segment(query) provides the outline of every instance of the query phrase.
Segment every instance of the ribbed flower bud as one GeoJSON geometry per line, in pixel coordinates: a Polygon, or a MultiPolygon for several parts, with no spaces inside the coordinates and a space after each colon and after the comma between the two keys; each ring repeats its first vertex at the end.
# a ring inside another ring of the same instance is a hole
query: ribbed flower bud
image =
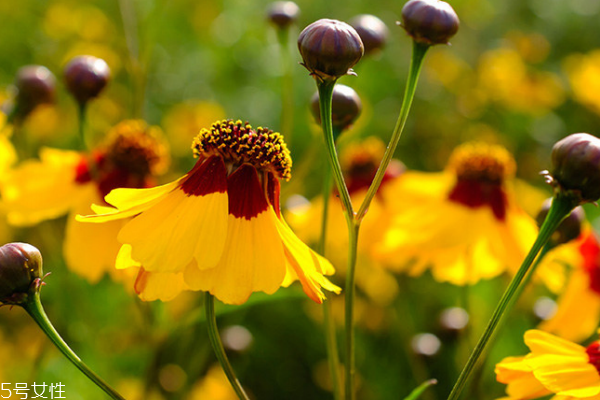
{"type": "Polygon", "coordinates": [[[410,0],[404,6],[402,10],[402,18],[401,25],[406,31],[415,41],[426,45],[447,44],[450,38],[457,33],[459,26],[459,19],[452,7],[448,3],[438,0],[410,0]]]}
{"type": "Polygon", "coordinates": [[[385,46],[389,33],[388,28],[382,20],[372,15],[365,14],[354,17],[349,23],[356,30],[360,37],[364,47],[364,53],[365,55],[377,53],[385,46]]]}
{"type": "Polygon", "coordinates": [[[110,68],[104,60],[91,56],[77,56],[69,61],[64,70],[64,77],[66,86],[68,90],[80,104],[84,104],[91,99],[97,97],[107,84],[110,78],[110,68]]]}
{"type": "Polygon", "coordinates": [[[364,52],[363,44],[356,30],[346,23],[329,19],[321,19],[307,26],[301,33],[298,40],[298,47],[303,60],[302,65],[308,69],[313,77],[322,81],[334,81],[340,77],[349,74],[354,74],[351,68],[359,61],[364,52]]]}
{"type": "Polygon", "coordinates": [[[0,304],[8,304],[12,305],[21,304],[26,300],[27,296],[31,289],[37,290],[40,285],[43,273],[42,268],[42,257],[38,249],[31,245],[24,243],[10,243],[0,247],[0,304]]]}
{"type": "MultiPolygon", "coordinates": [[[[336,84],[333,91],[332,102],[332,128],[340,132],[348,128],[359,116],[362,110],[362,103],[357,93],[351,87],[340,84],[336,84]]],[[[311,110],[316,122],[321,125],[319,98],[318,92],[316,92],[311,99],[311,110]]]]}
{"type": "Polygon", "coordinates": [[[17,118],[24,118],[38,106],[42,104],[50,104],[55,102],[56,80],[53,74],[45,66],[30,65],[19,69],[16,76],[15,85],[17,92],[15,103],[15,110],[17,118]]]}
{"type": "Polygon", "coordinates": [[[555,144],[553,148],[551,156],[553,167],[548,180],[555,188],[559,192],[573,196],[579,200],[579,203],[592,202],[597,201],[600,197],[600,139],[587,133],[577,133],[568,136],[555,144]]]}
{"type": "MultiPolygon", "coordinates": [[[[573,240],[579,237],[581,233],[582,224],[585,219],[585,214],[582,207],[578,206],[562,221],[556,230],[552,235],[549,242],[552,247],[555,247],[573,240]]],[[[536,222],[540,228],[544,220],[545,220],[553,200],[548,198],[543,204],[541,209],[536,217],[536,222]]]]}
{"type": "Polygon", "coordinates": [[[289,28],[289,26],[295,23],[300,13],[300,9],[297,4],[291,1],[278,1],[271,4],[268,11],[267,15],[269,21],[279,29],[283,30],[289,28]]]}

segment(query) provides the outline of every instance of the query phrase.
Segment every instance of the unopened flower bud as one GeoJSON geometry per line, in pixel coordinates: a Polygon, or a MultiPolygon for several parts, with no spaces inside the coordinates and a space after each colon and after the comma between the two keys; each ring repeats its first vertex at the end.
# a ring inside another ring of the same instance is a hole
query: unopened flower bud
{"type": "Polygon", "coordinates": [[[340,77],[349,74],[353,74],[352,68],[362,57],[364,49],[361,39],[356,30],[346,23],[329,19],[321,19],[307,26],[301,33],[298,40],[298,47],[303,60],[302,65],[306,67],[315,78],[321,81],[334,81],[340,77]]]}
{"type": "Polygon", "coordinates": [[[581,203],[597,201],[600,197],[600,139],[587,133],[577,133],[568,136],[555,144],[553,148],[551,156],[553,167],[548,180],[555,188],[556,191],[573,196],[581,203]]]}
{"type": "Polygon", "coordinates": [[[447,44],[450,38],[457,33],[459,26],[459,18],[451,6],[446,2],[438,0],[410,0],[404,6],[402,10],[402,20],[401,25],[406,31],[415,41],[426,45],[447,44]]]}
{"type": "Polygon", "coordinates": [[[300,10],[297,4],[291,1],[278,1],[271,4],[268,11],[268,20],[273,24],[279,29],[287,29],[291,24],[295,23],[300,13],[300,10]]]}
{"type": "Polygon", "coordinates": [[[363,14],[365,15],[360,15],[354,18],[350,21],[350,25],[356,30],[360,37],[364,47],[364,55],[378,53],[385,46],[389,33],[388,28],[382,20],[372,15],[363,14]]]}
{"type": "Polygon", "coordinates": [[[19,69],[16,76],[15,85],[17,91],[15,109],[17,118],[24,118],[38,106],[42,104],[50,104],[55,102],[55,94],[56,80],[53,74],[44,66],[30,65],[19,69]]]}
{"type": "Polygon", "coordinates": [[[10,243],[0,247],[0,304],[20,304],[24,302],[31,289],[37,290],[43,274],[42,267],[42,258],[38,249],[31,245],[24,243],[10,243]]]}
{"type": "Polygon", "coordinates": [[[84,104],[91,99],[97,97],[107,84],[110,78],[110,68],[104,60],[91,56],[77,56],[69,61],[64,70],[64,77],[66,86],[68,90],[80,104],[84,104]]]}
{"type": "MultiPolygon", "coordinates": [[[[358,95],[351,87],[339,84],[336,84],[333,91],[332,100],[332,123],[333,129],[340,132],[346,129],[353,124],[360,114],[362,110],[362,103],[358,95]]],[[[318,124],[321,124],[319,98],[318,92],[313,95],[311,102],[311,109],[313,116],[318,124]]]]}
{"type": "MultiPolygon", "coordinates": [[[[550,238],[550,245],[554,247],[568,242],[574,240],[580,236],[582,223],[585,219],[585,214],[582,207],[578,206],[571,212],[569,216],[564,219],[550,238]]],[[[545,220],[553,200],[548,198],[543,204],[541,209],[536,217],[536,222],[540,228],[544,220],[545,220]]]]}

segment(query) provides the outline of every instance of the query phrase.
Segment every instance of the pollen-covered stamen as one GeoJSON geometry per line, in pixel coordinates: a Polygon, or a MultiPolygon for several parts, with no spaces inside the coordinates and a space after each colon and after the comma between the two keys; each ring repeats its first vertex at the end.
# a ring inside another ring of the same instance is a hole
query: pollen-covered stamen
{"type": "Polygon", "coordinates": [[[291,167],[292,163],[289,151],[280,134],[261,127],[254,129],[248,124],[241,121],[224,120],[213,123],[210,129],[202,129],[192,143],[192,148],[196,157],[203,157],[207,158],[214,155],[220,155],[226,163],[237,167],[245,163],[252,165],[260,172],[272,172],[280,179],[288,180],[291,176],[291,167]]]}
{"type": "Polygon", "coordinates": [[[514,176],[516,165],[513,158],[507,150],[500,146],[480,143],[468,143],[457,148],[452,155],[447,168],[456,174],[456,183],[449,195],[450,200],[472,208],[477,208],[485,205],[489,206],[497,219],[504,220],[506,214],[507,200],[503,185],[506,178],[514,176]]]}
{"type": "Polygon", "coordinates": [[[600,341],[595,341],[586,348],[586,352],[588,355],[588,362],[594,366],[600,374],[600,341]]]}

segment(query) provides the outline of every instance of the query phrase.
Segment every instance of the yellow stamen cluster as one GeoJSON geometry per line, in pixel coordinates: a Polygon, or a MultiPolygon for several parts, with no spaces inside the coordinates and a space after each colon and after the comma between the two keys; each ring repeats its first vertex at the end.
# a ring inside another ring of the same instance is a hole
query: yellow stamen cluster
{"type": "Polygon", "coordinates": [[[170,162],[170,158],[168,149],[164,140],[162,130],[156,126],[148,126],[143,120],[127,120],[118,124],[111,129],[108,134],[107,143],[106,156],[109,161],[118,166],[125,167],[129,170],[142,176],[149,175],[160,175],[166,171],[170,162]]]}
{"type": "Polygon", "coordinates": [[[480,143],[466,143],[456,148],[450,158],[448,165],[448,169],[453,170],[456,174],[459,180],[475,180],[496,183],[501,183],[505,178],[514,176],[516,169],[516,164],[511,154],[503,146],[480,143]]]}
{"type": "Polygon", "coordinates": [[[196,157],[209,157],[215,155],[221,156],[225,162],[240,165],[247,162],[259,170],[267,170],[273,172],[279,179],[289,180],[291,176],[291,167],[292,163],[289,150],[284,142],[281,134],[272,131],[261,127],[254,129],[250,125],[239,120],[224,120],[213,123],[210,129],[203,128],[193,141],[192,148],[196,157]]]}

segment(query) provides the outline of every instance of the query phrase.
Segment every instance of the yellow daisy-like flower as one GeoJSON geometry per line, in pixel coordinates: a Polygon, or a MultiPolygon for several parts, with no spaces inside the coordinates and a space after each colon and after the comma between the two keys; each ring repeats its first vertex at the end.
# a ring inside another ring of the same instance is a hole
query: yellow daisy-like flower
{"type": "Polygon", "coordinates": [[[596,236],[591,229],[587,228],[582,233],[577,241],[560,246],[546,256],[540,268],[569,265],[573,268],[565,288],[558,301],[558,307],[554,316],[540,325],[540,329],[556,334],[566,339],[578,342],[586,339],[594,333],[597,328],[600,317],[600,244],[596,236]]]}
{"type": "Polygon", "coordinates": [[[529,330],[524,334],[524,339],[531,352],[523,357],[508,357],[498,364],[495,370],[498,381],[508,385],[506,391],[511,400],[522,400],[535,399],[553,394],[552,400],[600,400],[600,342],[596,341],[587,348],[540,330],[529,330]]]}
{"type": "Polygon", "coordinates": [[[507,150],[499,146],[480,143],[469,143],[456,148],[445,171],[441,173],[406,172],[386,190],[386,196],[398,200],[386,202],[391,206],[388,211],[392,218],[391,225],[375,252],[381,261],[398,270],[406,270],[410,275],[417,276],[430,267],[434,279],[460,285],[475,283],[480,280],[494,277],[509,269],[516,270],[534,241],[537,233],[536,222],[517,206],[513,193],[512,182],[516,166],[507,150]]]}
{"type": "Polygon", "coordinates": [[[168,152],[161,139],[162,133],[158,127],[149,127],[144,121],[130,120],[118,124],[108,133],[106,144],[89,154],[72,151],[48,148],[41,149],[39,160],[29,160],[24,162],[0,180],[0,188],[9,223],[18,226],[29,226],[68,214],[64,248],[65,259],[70,269],[94,283],[108,271],[112,271],[120,245],[114,238],[122,225],[121,221],[101,226],[92,226],[76,222],[74,215],[91,213],[91,204],[103,202],[103,197],[115,187],[149,187],[155,185],[154,176],[164,172],[168,163],[168,152]]]}
{"type": "Polygon", "coordinates": [[[214,123],[210,129],[202,129],[193,142],[194,155],[199,159],[191,171],[174,182],[151,189],[116,189],[104,198],[112,207],[95,206],[96,215],[78,218],[87,222],[109,222],[134,217],[119,231],[118,240],[123,244],[117,259],[117,268],[127,268],[133,265],[142,265],[135,287],[141,298],[147,300],[161,299],[166,301],[185,289],[208,291],[225,303],[240,304],[245,302],[252,292],[261,291],[269,294],[300,279],[305,293],[317,303],[324,299],[322,288],[338,293],[339,289],[323,276],[335,272],[330,263],[312,251],[294,235],[281,216],[279,202],[279,179],[289,179],[291,166],[289,152],[280,134],[261,128],[254,129],[241,121],[225,120],[214,123]]]}

